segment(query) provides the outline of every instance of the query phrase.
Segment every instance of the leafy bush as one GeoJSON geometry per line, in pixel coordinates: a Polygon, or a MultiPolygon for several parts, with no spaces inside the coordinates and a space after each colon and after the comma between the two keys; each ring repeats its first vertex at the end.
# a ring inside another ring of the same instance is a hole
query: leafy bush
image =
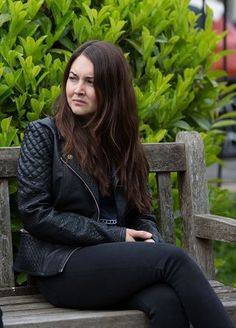
{"type": "MultiPolygon", "coordinates": [[[[133,68],[135,90],[137,95],[141,125],[140,131],[144,140],[173,140],[179,129],[193,129],[201,131],[210,131],[217,109],[227,100],[230,88],[223,83],[216,83],[214,78],[220,74],[211,70],[212,63],[219,57],[214,50],[221,37],[212,32],[212,14],[208,11],[205,30],[196,30],[196,15],[188,9],[188,1],[170,0],[118,0],[91,1],[45,0],[29,0],[25,1],[3,0],[0,5],[0,106],[1,110],[0,119],[12,116],[11,126],[16,129],[19,140],[27,122],[52,113],[52,105],[58,94],[62,73],[70,53],[79,45],[89,39],[102,39],[116,43],[123,48],[133,68]]],[[[11,144],[17,144],[17,139],[13,138],[11,144]]]]}
{"type": "Polygon", "coordinates": [[[212,30],[212,13],[208,10],[204,31],[196,28],[197,16],[188,9],[189,0],[92,0],[24,0],[20,1],[10,0],[1,0],[0,8],[0,146],[20,145],[26,124],[30,121],[52,114],[54,102],[59,93],[61,80],[65,65],[72,51],[82,43],[90,39],[100,39],[114,42],[123,49],[133,69],[134,85],[137,96],[142,140],[147,142],[158,141],[172,141],[179,130],[196,130],[201,132],[206,147],[207,163],[213,163],[218,161],[217,155],[222,141],[222,133],[217,128],[233,123],[231,117],[219,118],[219,108],[231,100],[235,86],[228,86],[223,82],[216,82],[216,78],[223,77],[225,73],[212,71],[212,64],[222,56],[215,53],[216,45],[224,35],[216,35],[212,30]]]}

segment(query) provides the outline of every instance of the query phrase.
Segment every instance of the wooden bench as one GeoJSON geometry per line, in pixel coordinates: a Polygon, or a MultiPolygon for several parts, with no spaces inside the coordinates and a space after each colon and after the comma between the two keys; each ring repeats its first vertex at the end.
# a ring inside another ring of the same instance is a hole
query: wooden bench
{"type": "MultiPolygon", "coordinates": [[[[159,220],[159,226],[166,241],[175,243],[175,236],[172,191],[171,172],[177,172],[178,188],[182,221],[182,240],[183,246],[187,251],[199,264],[208,277],[230,315],[236,324],[236,290],[231,287],[227,287],[218,282],[214,281],[214,270],[212,246],[212,239],[217,240],[236,243],[236,220],[209,214],[208,203],[208,194],[203,145],[198,133],[181,132],[177,136],[176,142],[168,143],[144,144],[150,166],[150,172],[155,172],[158,191],[158,200],[160,209],[159,220]]],[[[45,301],[34,286],[14,287],[14,275],[12,269],[13,258],[8,188],[8,178],[16,176],[16,164],[19,153],[19,148],[0,148],[0,306],[3,311],[4,327],[51,327],[82,327],[90,328],[94,327],[109,328],[133,327],[140,328],[148,327],[148,320],[142,312],[138,311],[81,311],[69,309],[56,308],[45,301]]]]}

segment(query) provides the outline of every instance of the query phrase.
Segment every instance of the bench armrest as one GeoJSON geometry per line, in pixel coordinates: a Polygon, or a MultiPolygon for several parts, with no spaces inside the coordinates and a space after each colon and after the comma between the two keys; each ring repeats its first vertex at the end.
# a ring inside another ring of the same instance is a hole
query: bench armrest
{"type": "Polygon", "coordinates": [[[215,240],[223,241],[227,242],[236,243],[236,220],[231,218],[214,215],[208,214],[202,214],[198,215],[194,215],[194,226],[195,236],[201,238],[215,240]]]}

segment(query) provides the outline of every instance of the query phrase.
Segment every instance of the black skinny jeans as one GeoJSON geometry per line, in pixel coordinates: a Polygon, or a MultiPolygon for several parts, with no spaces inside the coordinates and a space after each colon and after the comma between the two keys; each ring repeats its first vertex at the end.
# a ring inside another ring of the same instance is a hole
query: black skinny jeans
{"type": "Polygon", "coordinates": [[[234,326],[208,281],[193,260],[182,250],[172,245],[164,243],[128,242],[120,242],[95,245],[83,248],[75,252],[70,258],[63,272],[59,275],[39,279],[39,286],[42,293],[55,306],[83,309],[108,309],[112,308],[137,309],[144,311],[150,319],[150,328],[182,328],[189,327],[189,320],[194,327],[205,328],[213,327],[218,328],[233,328],[234,326]]]}

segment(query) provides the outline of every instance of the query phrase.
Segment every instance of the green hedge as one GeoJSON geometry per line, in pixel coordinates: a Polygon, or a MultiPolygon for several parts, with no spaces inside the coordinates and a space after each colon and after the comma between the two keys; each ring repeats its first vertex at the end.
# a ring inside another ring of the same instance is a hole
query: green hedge
{"type": "Polygon", "coordinates": [[[218,58],[214,50],[221,37],[212,32],[212,14],[208,11],[205,30],[196,30],[196,15],[188,9],[188,1],[184,0],[106,0],[102,1],[60,0],[30,0],[24,1],[2,0],[0,6],[0,120],[7,118],[1,126],[0,147],[19,143],[27,122],[52,113],[52,104],[58,94],[62,73],[69,56],[75,48],[88,39],[103,39],[119,44],[125,52],[133,68],[135,90],[137,95],[141,125],[140,131],[143,139],[149,141],[172,140],[180,129],[193,129],[212,133],[212,125],[217,115],[217,109],[228,99],[227,95],[229,88],[223,83],[216,83],[215,78],[223,74],[211,70],[212,63],[218,58]]]}
{"type": "MultiPolygon", "coordinates": [[[[19,1],[1,0],[0,7],[0,146],[20,145],[25,127],[28,122],[53,113],[53,104],[60,90],[60,84],[65,65],[72,51],[82,43],[90,39],[100,39],[110,41],[122,47],[133,69],[134,85],[138,101],[140,124],[140,133],[143,140],[148,142],[157,141],[172,141],[179,130],[196,130],[201,132],[205,145],[208,165],[218,161],[217,154],[220,150],[223,136],[218,128],[232,123],[232,118],[219,116],[219,109],[232,98],[234,86],[229,87],[223,82],[217,82],[216,78],[224,77],[224,73],[211,70],[212,64],[222,56],[214,51],[222,36],[216,35],[212,30],[212,14],[208,8],[205,29],[196,29],[197,16],[188,9],[189,0],[93,0],[25,0],[19,1]]],[[[226,196],[220,198],[223,206],[226,196]]],[[[222,196],[222,191],[218,190],[216,194],[222,196]]],[[[17,224],[12,228],[18,230],[17,224]]]]}

